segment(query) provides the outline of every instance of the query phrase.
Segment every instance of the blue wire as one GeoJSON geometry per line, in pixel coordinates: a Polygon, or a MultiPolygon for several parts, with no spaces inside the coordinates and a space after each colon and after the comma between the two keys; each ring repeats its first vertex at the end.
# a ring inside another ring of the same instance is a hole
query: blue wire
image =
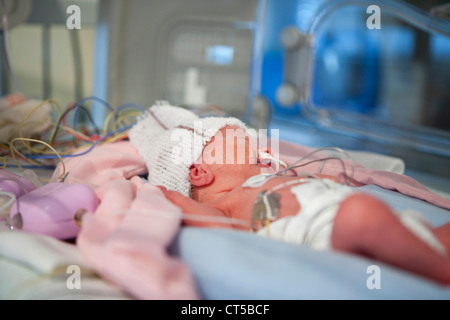
{"type": "Polygon", "coordinates": [[[145,109],[141,106],[133,103],[127,103],[117,108],[116,113],[116,118],[118,114],[123,109],[133,107],[140,110],[143,113],[145,113],[145,109]]]}
{"type": "MultiPolygon", "coordinates": [[[[92,151],[98,144],[106,139],[111,136],[115,134],[124,132],[128,130],[135,125],[133,124],[128,126],[121,128],[109,133],[106,135],[102,137],[94,143],[92,145],[89,149],[84,152],[77,154],[65,155],[61,155],[61,158],[72,158],[82,156],[92,151]]],[[[35,160],[42,159],[58,159],[58,156],[54,155],[55,156],[47,155],[26,155],[27,158],[32,159],[37,159],[35,160]]]]}
{"type": "MultiPolygon", "coordinates": [[[[55,169],[55,166],[46,165],[46,166],[28,165],[21,165],[20,167],[24,169],[42,169],[51,170],[55,169]]],[[[6,168],[19,168],[19,166],[18,165],[8,164],[7,163],[6,168]]]]}
{"type": "Polygon", "coordinates": [[[78,112],[81,106],[85,101],[90,100],[95,100],[105,105],[109,110],[115,114],[115,119],[119,118],[118,117],[118,114],[122,109],[133,107],[139,109],[144,114],[145,110],[142,106],[132,103],[128,103],[121,106],[115,111],[111,106],[109,103],[102,99],[94,96],[90,96],[85,98],[81,100],[80,101],[75,108],[73,122],[73,129],[76,130],[76,123],[78,112]]]}
{"type": "MultiPolygon", "coordinates": [[[[115,113],[115,117],[117,120],[118,113],[124,109],[129,108],[137,108],[144,114],[145,110],[142,106],[132,103],[128,103],[120,106],[116,111],[111,107],[109,103],[100,98],[94,96],[90,96],[82,99],[78,103],[75,108],[73,122],[73,129],[76,130],[76,123],[78,112],[83,103],[89,100],[94,100],[99,102],[105,105],[110,111],[115,113]]],[[[113,135],[124,132],[130,129],[135,124],[131,124],[122,128],[120,128],[107,134],[92,144],[92,146],[84,152],[79,154],[65,155],[60,155],[61,158],[70,158],[82,156],[90,152],[101,142],[113,135]]],[[[41,159],[60,159],[55,155],[24,155],[29,159],[34,159],[36,160],[41,159]]]]}
{"type": "Polygon", "coordinates": [[[77,115],[80,108],[83,103],[88,100],[95,100],[105,105],[111,112],[115,112],[113,108],[105,101],[100,98],[93,96],[84,98],[81,100],[80,101],[75,108],[73,122],[73,129],[76,130],[76,125],[77,115]]]}

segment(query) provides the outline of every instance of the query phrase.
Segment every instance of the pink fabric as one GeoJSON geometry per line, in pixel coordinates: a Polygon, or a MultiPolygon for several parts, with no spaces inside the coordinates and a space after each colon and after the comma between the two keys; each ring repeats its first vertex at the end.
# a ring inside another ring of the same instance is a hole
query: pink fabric
{"type": "Polygon", "coordinates": [[[80,233],[77,238],[77,244],[82,254],[98,274],[122,288],[135,299],[171,300],[180,299],[199,299],[194,279],[186,265],[179,259],[169,255],[167,251],[179,231],[181,220],[181,210],[167,200],[157,187],[144,183],[138,175],[146,173],[145,163],[127,141],[117,143],[101,145],[86,155],[65,160],[65,165],[68,172],[66,183],[84,183],[95,190],[100,200],[100,204],[95,213],[84,216],[80,233]]]}
{"type": "MultiPolygon", "coordinates": [[[[96,191],[101,199],[105,187],[109,181],[120,180],[130,180],[138,188],[142,187],[144,183],[138,176],[147,173],[146,165],[144,161],[138,154],[137,150],[127,141],[122,141],[115,143],[100,145],[95,148],[90,152],[80,157],[67,158],[64,162],[68,175],[65,181],[71,183],[81,183],[89,186],[96,191]]],[[[58,175],[62,169],[60,165],[55,171],[54,176],[58,175]]]]}
{"type": "MultiPolygon", "coordinates": [[[[353,176],[351,181],[353,186],[376,185],[384,189],[396,191],[405,195],[422,200],[443,208],[450,210],[450,199],[445,198],[438,195],[429,190],[419,182],[410,177],[386,171],[369,169],[355,163],[353,176]]],[[[302,157],[314,151],[314,149],[307,147],[287,142],[280,142],[280,156],[288,165],[292,164],[302,157]]],[[[341,164],[337,161],[328,161],[320,173],[337,177],[344,181],[344,170],[341,164]]],[[[315,173],[319,171],[322,162],[315,162],[295,170],[297,171],[305,171],[315,173]]],[[[347,160],[346,167],[350,168],[350,164],[347,160]]],[[[319,154],[315,154],[316,158],[320,158],[319,154]]],[[[351,169],[346,169],[349,175],[351,169]]]]}

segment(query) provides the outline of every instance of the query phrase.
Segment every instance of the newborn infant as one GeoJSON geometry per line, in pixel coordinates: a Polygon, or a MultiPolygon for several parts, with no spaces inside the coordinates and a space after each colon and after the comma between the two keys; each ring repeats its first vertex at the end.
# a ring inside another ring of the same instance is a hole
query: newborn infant
{"type": "Polygon", "coordinates": [[[450,284],[450,224],[434,229],[416,212],[396,213],[381,200],[367,194],[355,192],[355,188],[342,184],[336,177],[315,174],[295,175],[279,174],[279,162],[274,159],[269,164],[258,155],[270,153],[270,149],[258,150],[256,142],[243,123],[234,118],[212,119],[201,119],[184,109],[163,105],[150,108],[149,114],[130,131],[130,139],[146,160],[149,168],[149,181],[160,187],[167,199],[181,208],[185,214],[184,223],[191,226],[235,228],[280,240],[309,246],[319,250],[334,250],[371,257],[444,284],[450,284]],[[150,128],[155,132],[146,139],[141,138],[150,128]],[[151,156],[143,151],[146,146],[151,146],[151,156]],[[182,119],[174,119],[177,110],[183,115],[182,119]],[[181,151],[197,149],[188,156],[181,151]],[[192,122],[201,122],[206,126],[200,128],[192,122]],[[174,176],[172,166],[175,162],[178,170],[174,176]],[[158,148],[157,144],[162,141],[164,145],[158,148]],[[152,167],[157,167],[158,171],[151,171],[152,167]],[[179,139],[187,136],[191,139],[179,139]],[[178,160],[190,158],[184,162],[178,160]],[[217,127],[211,128],[213,122],[217,127]]]}

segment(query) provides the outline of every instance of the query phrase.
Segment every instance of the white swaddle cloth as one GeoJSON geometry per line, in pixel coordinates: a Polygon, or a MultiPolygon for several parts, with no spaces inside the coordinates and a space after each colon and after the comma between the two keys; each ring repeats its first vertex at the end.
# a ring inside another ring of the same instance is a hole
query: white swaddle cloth
{"type": "MultiPolygon", "coordinates": [[[[306,245],[314,249],[323,250],[331,250],[331,236],[333,225],[340,203],[349,196],[355,192],[351,187],[339,184],[329,179],[313,179],[306,183],[292,187],[291,190],[295,195],[301,207],[301,211],[296,215],[283,218],[276,221],[270,225],[270,233],[264,228],[258,231],[257,234],[263,236],[270,234],[269,238],[285,241],[290,243],[306,245]]],[[[403,212],[395,212],[404,225],[425,242],[441,254],[446,255],[446,251],[443,245],[438,241],[429,228],[431,225],[423,215],[415,211],[405,211],[403,212]]]]}

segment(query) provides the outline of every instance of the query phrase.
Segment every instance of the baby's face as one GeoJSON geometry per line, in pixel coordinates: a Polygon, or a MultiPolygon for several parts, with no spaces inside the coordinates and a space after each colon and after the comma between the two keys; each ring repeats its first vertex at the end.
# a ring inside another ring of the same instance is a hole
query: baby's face
{"type": "Polygon", "coordinates": [[[222,128],[215,136],[205,147],[203,151],[203,161],[212,167],[213,171],[222,173],[225,178],[230,180],[229,183],[233,185],[241,184],[251,177],[263,173],[273,173],[273,169],[270,166],[262,164],[258,159],[258,148],[257,141],[241,128],[231,126],[222,128]]]}

